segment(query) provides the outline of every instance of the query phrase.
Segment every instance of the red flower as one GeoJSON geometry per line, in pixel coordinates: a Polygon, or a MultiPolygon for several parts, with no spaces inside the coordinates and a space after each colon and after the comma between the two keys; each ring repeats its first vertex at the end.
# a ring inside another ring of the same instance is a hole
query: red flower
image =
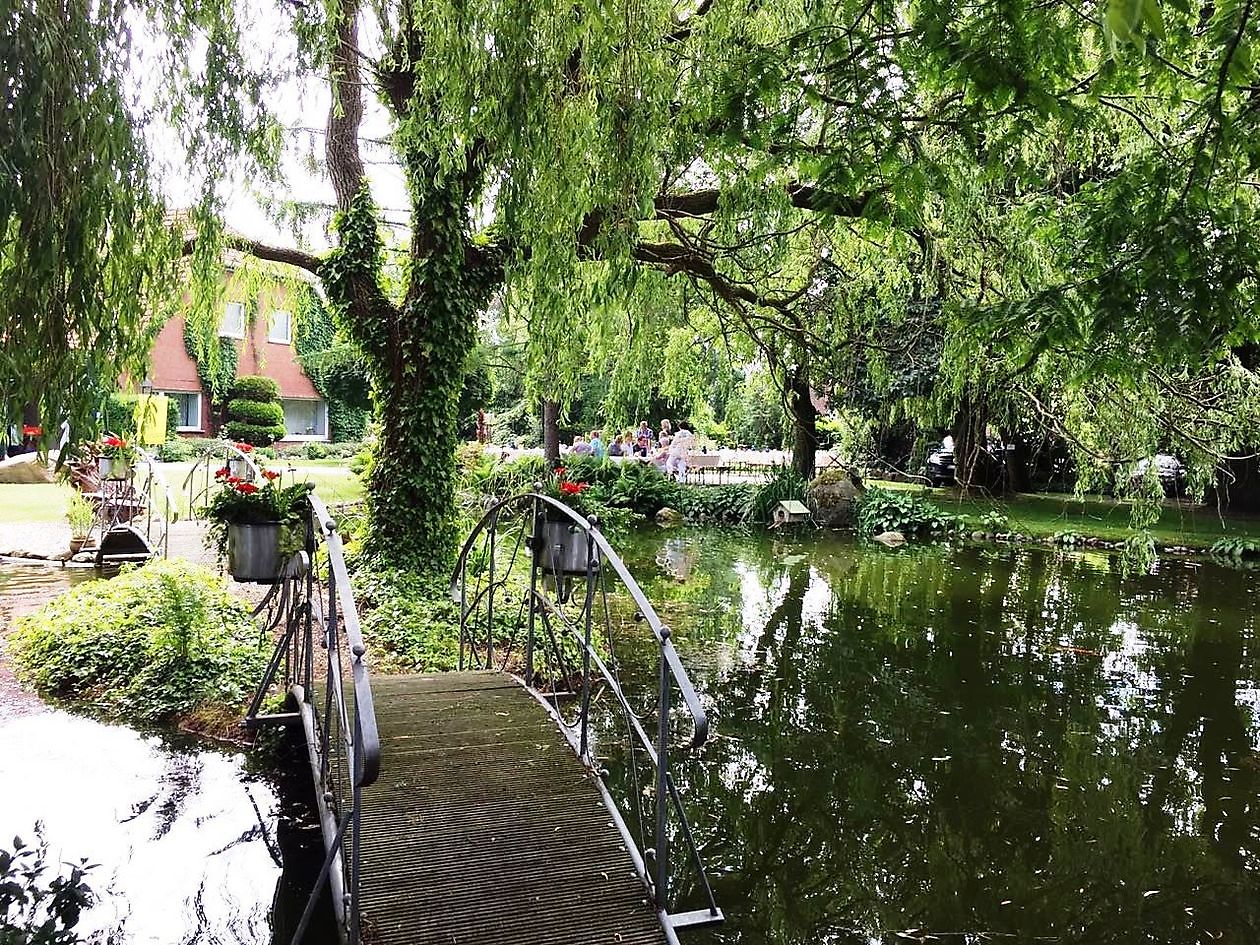
{"type": "Polygon", "coordinates": [[[244,481],[240,477],[230,475],[225,478],[228,485],[235,485],[244,481]]]}
{"type": "Polygon", "coordinates": [[[558,477],[563,478],[566,472],[566,467],[557,467],[555,470],[555,475],[558,477]]]}
{"type": "Polygon", "coordinates": [[[126,442],[122,439],[113,435],[109,435],[104,438],[103,443],[106,447],[117,448],[126,448],[126,442]]]}
{"type": "Polygon", "coordinates": [[[216,480],[220,480],[230,476],[230,469],[226,466],[216,470],[214,476],[216,480]]]}
{"type": "Polygon", "coordinates": [[[262,475],[269,481],[274,481],[280,477],[282,473],[269,469],[262,470],[262,475]]]}
{"type": "Polygon", "coordinates": [[[248,453],[252,452],[254,448],[252,444],[242,442],[234,443],[235,448],[242,453],[248,453]]]}
{"type": "Polygon", "coordinates": [[[579,483],[566,481],[559,484],[560,491],[567,495],[578,495],[589,487],[590,483],[579,483]]]}
{"type": "Polygon", "coordinates": [[[259,487],[249,482],[237,482],[234,487],[240,494],[249,495],[259,492],[259,487]]]}

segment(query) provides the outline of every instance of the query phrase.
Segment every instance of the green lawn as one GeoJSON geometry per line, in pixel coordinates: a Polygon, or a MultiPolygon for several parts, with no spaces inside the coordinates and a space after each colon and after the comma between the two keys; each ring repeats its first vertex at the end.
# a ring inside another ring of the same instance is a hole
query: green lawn
{"type": "MultiPolygon", "coordinates": [[[[0,523],[14,524],[64,522],[65,505],[72,493],[68,485],[58,484],[0,484],[0,523]]],[[[329,505],[360,499],[363,495],[363,482],[347,468],[345,460],[294,460],[272,463],[271,468],[285,470],[286,481],[312,481],[318,495],[329,505]]],[[[187,518],[189,501],[183,484],[193,463],[158,463],[157,468],[168,486],[181,518],[187,518]]]]}
{"type": "MultiPolygon", "coordinates": [[[[309,481],[315,484],[316,493],[327,505],[362,499],[364,491],[362,480],[350,470],[346,460],[326,459],[322,460],[284,459],[264,462],[267,468],[284,471],[286,483],[297,481],[309,481]]],[[[158,468],[165,479],[174,497],[182,518],[188,514],[188,496],[183,484],[194,464],[190,462],[158,464],[158,468]]],[[[197,483],[201,482],[202,473],[198,472],[197,483]]]]}
{"type": "Polygon", "coordinates": [[[58,483],[50,484],[0,484],[0,523],[18,524],[39,523],[64,523],[66,503],[73,493],[69,486],[58,483]]]}
{"type": "MultiPolygon", "coordinates": [[[[1082,535],[1118,541],[1129,536],[1129,502],[1094,496],[1081,499],[1061,494],[1023,494],[999,499],[961,498],[955,490],[929,488],[905,483],[871,482],[881,487],[913,491],[930,499],[945,511],[976,517],[991,509],[1006,514],[1012,531],[1035,536],[1051,536],[1060,532],[1072,532],[1082,535]]],[[[1169,500],[1162,512],[1160,520],[1152,532],[1158,543],[1204,548],[1223,537],[1241,537],[1260,538],[1260,518],[1232,517],[1222,520],[1214,508],[1169,500]]]]}

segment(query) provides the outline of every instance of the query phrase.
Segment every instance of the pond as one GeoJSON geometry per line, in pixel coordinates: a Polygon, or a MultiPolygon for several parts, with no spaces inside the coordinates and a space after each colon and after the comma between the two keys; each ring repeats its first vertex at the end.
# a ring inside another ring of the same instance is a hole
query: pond
{"type": "MultiPolygon", "coordinates": [[[[247,945],[289,942],[322,860],[323,846],[312,812],[310,778],[300,743],[283,742],[264,753],[245,754],[168,733],[138,731],[51,708],[24,692],[5,688],[0,678],[0,848],[9,849],[15,834],[29,845],[42,835],[51,865],[85,859],[95,865],[86,879],[97,899],[77,929],[97,941],[120,945],[168,945],[198,942],[247,945]]],[[[0,565],[0,601],[20,610],[93,573],[17,565],[0,565]]],[[[325,901],[307,945],[330,945],[337,940],[330,908],[325,901]]]]}
{"type": "MultiPolygon", "coordinates": [[[[627,560],[676,636],[684,660],[712,716],[715,738],[678,772],[727,923],[715,932],[688,933],[687,943],[961,942],[1187,943],[1260,941],[1260,663],[1257,652],[1257,599],[1251,575],[1199,560],[1162,560],[1151,575],[1124,579],[1106,554],[1027,549],[917,548],[891,554],[827,536],[785,540],[685,530],[650,533],[627,544],[627,560]]],[[[654,670],[652,652],[641,647],[623,656],[632,685],[645,693],[654,670]]]]}

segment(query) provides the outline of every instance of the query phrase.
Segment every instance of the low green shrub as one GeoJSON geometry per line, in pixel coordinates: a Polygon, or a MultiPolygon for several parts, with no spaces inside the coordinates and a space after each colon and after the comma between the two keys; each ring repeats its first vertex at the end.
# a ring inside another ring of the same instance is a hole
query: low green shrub
{"type": "Polygon", "coordinates": [[[260,635],[244,604],[227,592],[224,581],[206,569],[183,562],[159,559],[110,579],[82,583],[18,621],[11,643],[19,675],[42,694],[76,701],[108,716],[148,722],[163,721],[205,705],[241,706],[261,679],[267,658],[260,635]]]}
{"type": "Polygon", "coordinates": [[[458,605],[451,599],[448,586],[441,579],[424,577],[409,572],[365,569],[356,571],[354,578],[355,598],[361,612],[361,626],[374,663],[386,671],[416,671],[425,672],[448,671],[458,668],[460,615],[458,605]]]}
{"type": "Polygon", "coordinates": [[[1260,540],[1235,536],[1218,539],[1210,546],[1209,553],[1215,556],[1224,557],[1239,560],[1254,557],[1260,557],[1260,540]]]}
{"type": "Polygon", "coordinates": [[[964,529],[963,520],[958,516],[944,511],[928,500],[906,491],[877,488],[867,488],[857,503],[857,531],[862,537],[869,538],[887,531],[898,531],[908,538],[927,540],[947,539],[958,534],[964,529]]]}
{"type": "Polygon", "coordinates": [[[708,523],[738,525],[752,521],[759,487],[751,484],[731,484],[716,486],[702,486],[692,485],[679,487],[676,509],[688,520],[708,523]]]}
{"type": "Polygon", "coordinates": [[[284,436],[286,431],[283,424],[272,426],[262,426],[244,421],[236,420],[229,420],[225,427],[228,437],[235,441],[245,442],[258,447],[267,447],[284,436]]]}
{"type": "Polygon", "coordinates": [[[173,438],[168,440],[155,450],[154,455],[156,459],[162,462],[186,462],[194,458],[195,452],[189,442],[180,438],[173,438]]]}

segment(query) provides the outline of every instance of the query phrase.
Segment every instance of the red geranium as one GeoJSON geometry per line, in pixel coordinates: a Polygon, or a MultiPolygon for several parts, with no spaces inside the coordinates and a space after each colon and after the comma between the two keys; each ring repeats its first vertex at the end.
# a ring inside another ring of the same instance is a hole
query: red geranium
{"type": "Polygon", "coordinates": [[[234,443],[236,449],[242,453],[248,454],[253,451],[254,447],[252,444],[241,442],[234,443]]]}
{"type": "Polygon", "coordinates": [[[234,484],[234,487],[237,492],[247,495],[251,495],[259,492],[259,487],[249,482],[240,481],[234,484]]]}
{"type": "Polygon", "coordinates": [[[226,466],[216,470],[214,476],[216,480],[220,480],[230,476],[230,469],[226,466]]]}

